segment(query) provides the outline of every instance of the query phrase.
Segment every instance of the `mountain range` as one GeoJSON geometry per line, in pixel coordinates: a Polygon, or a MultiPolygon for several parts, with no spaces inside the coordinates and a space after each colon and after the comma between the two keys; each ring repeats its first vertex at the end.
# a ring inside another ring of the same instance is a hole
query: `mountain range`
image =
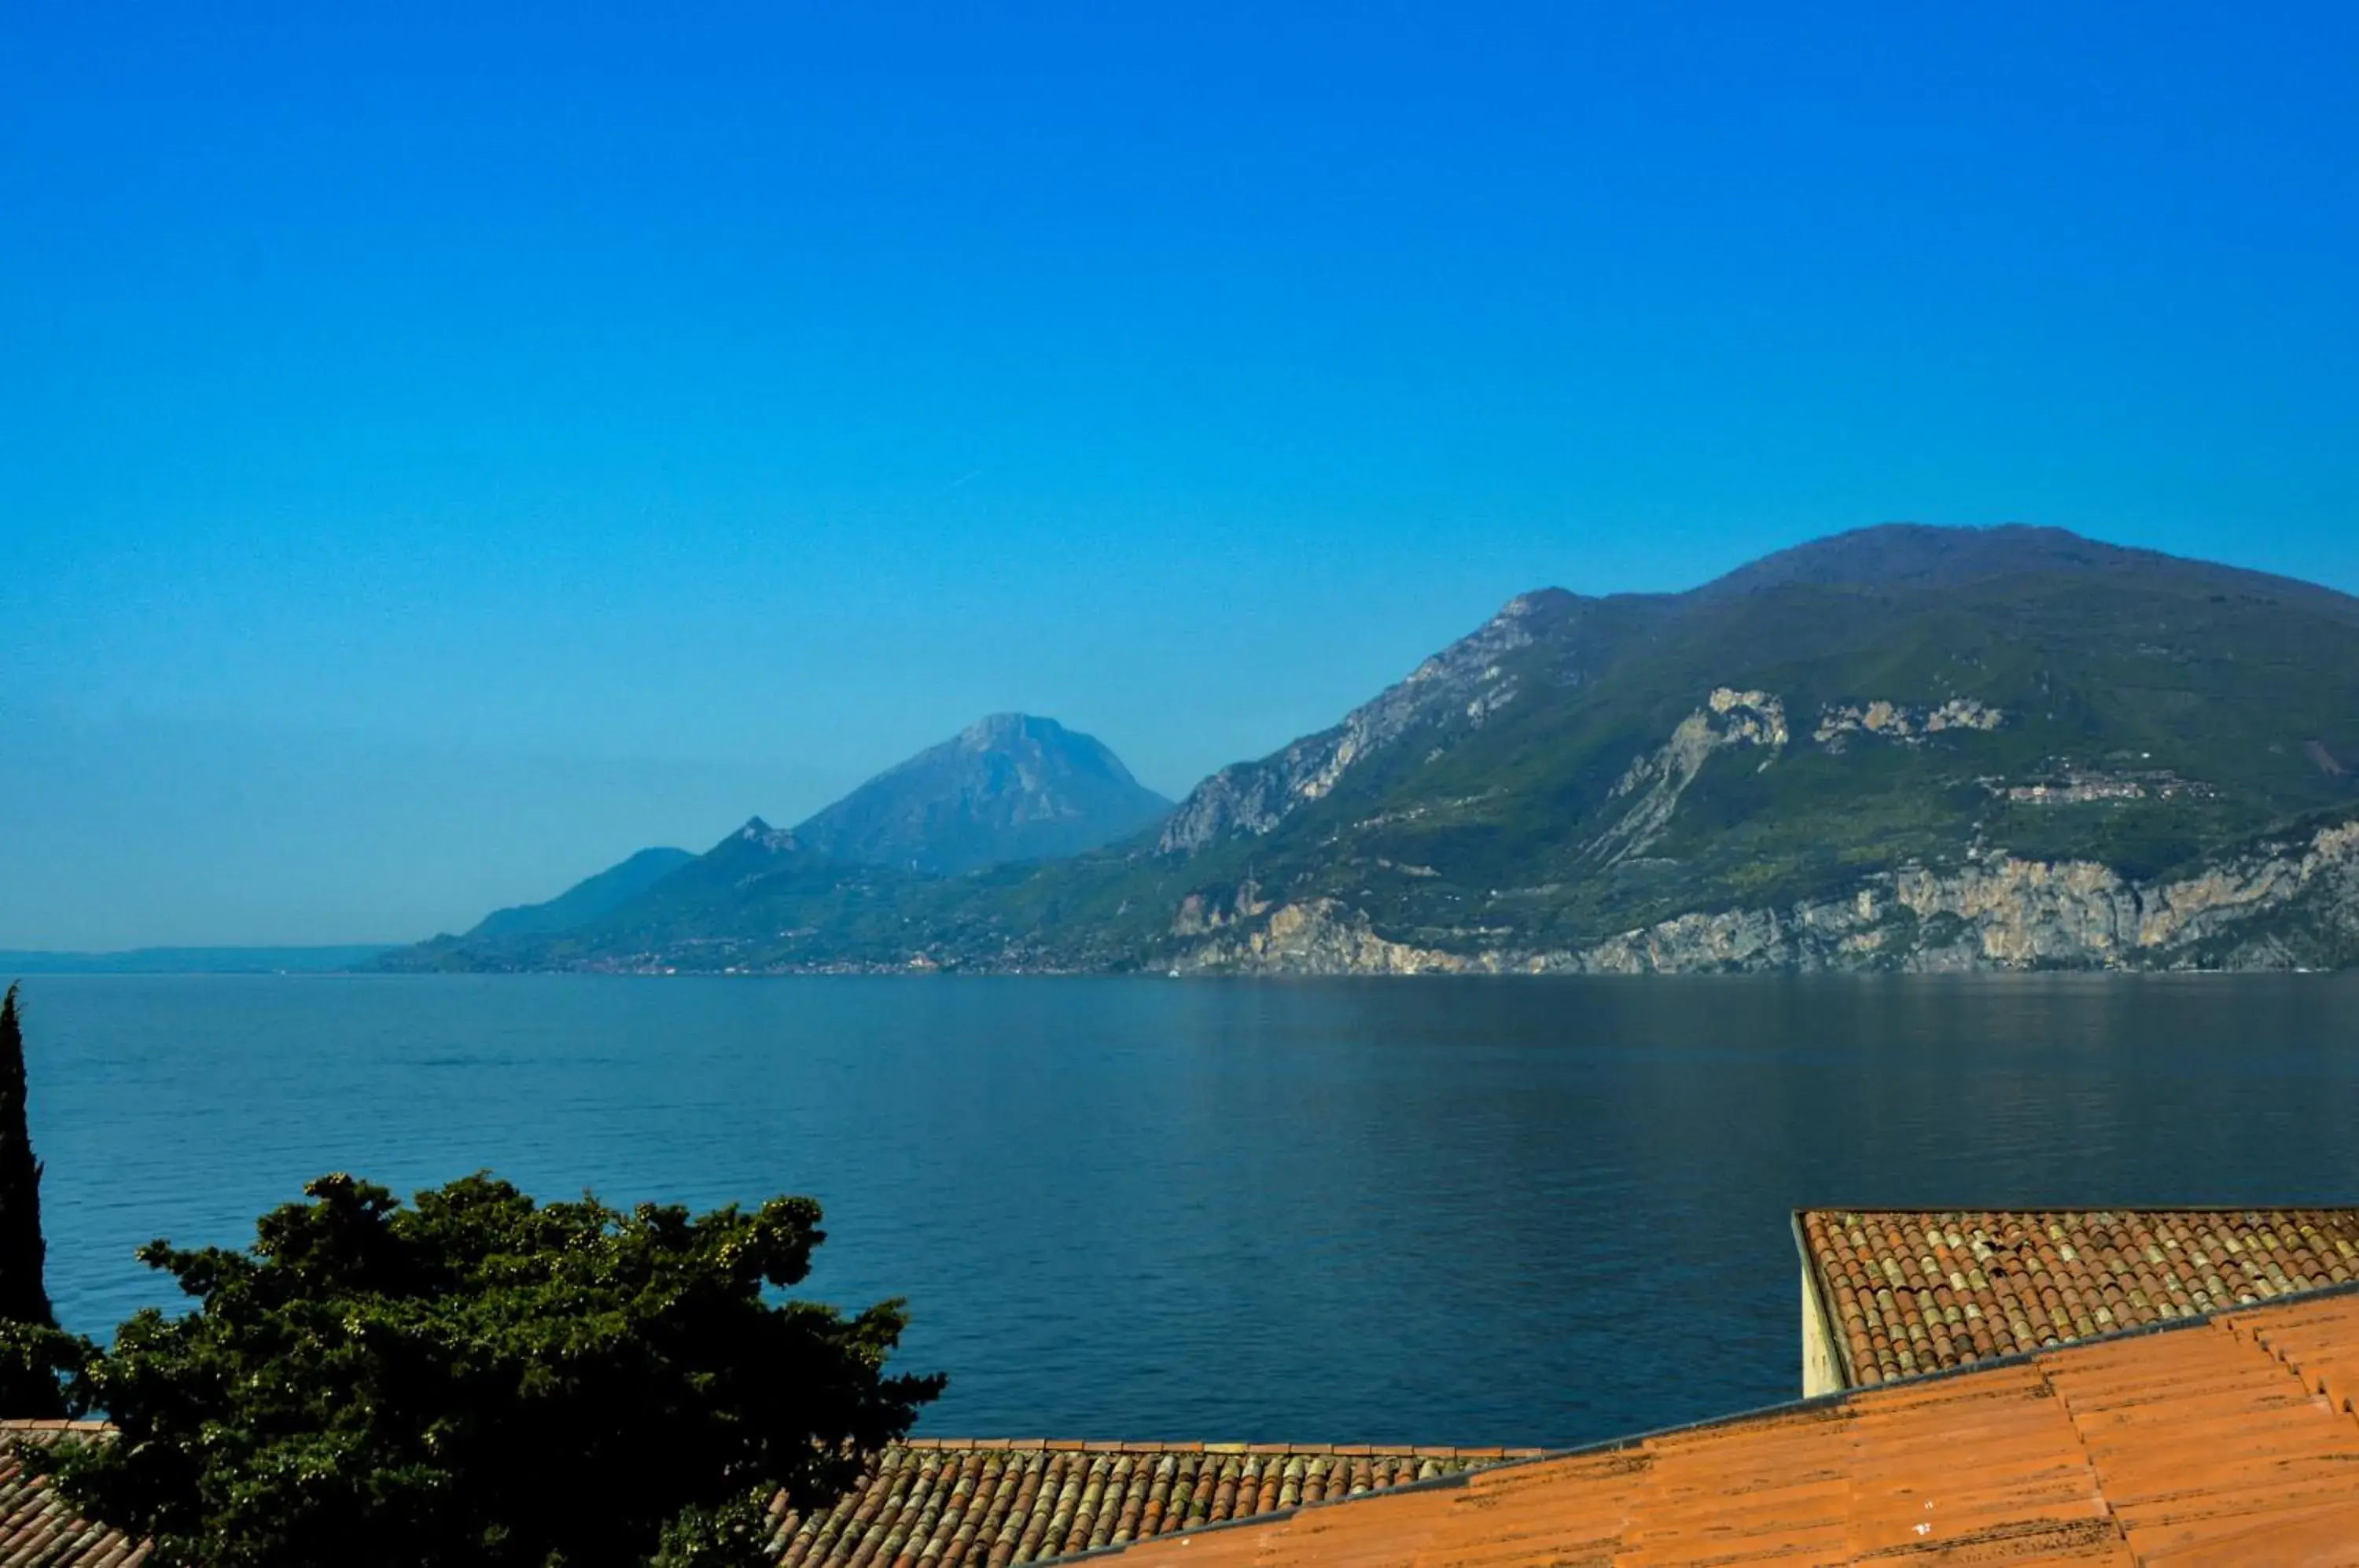
{"type": "Polygon", "coordinates": [[[987,716],[957,735],[887,770],[785,833],[756,817],[702,857],[670,846],[644,849],[545,902],[496,910],[460,938],[439,938],[427,947],[436,953],[530,953],[537,940],[577,932],[639,932],[655,941],[693,930],[716,938],[773,899],[797,896],[813,876],[829,887],[874,880],[880,887],[897,887],[986,866],[1076,855],[1147,828],[1168,815],[1173,802],[1138,783],[1110,747],[1047,718],[1009,712],[987,716]]]}
{"type": "Polygon", "coordinates": [[[1686,593],[1588,597],[1551,588],[1528,593],[1327,729],[1208,777],[1166,814],[1102,747],[1040,720],[995,719],[885,775],[788,834],[757,822],[592,918],[564,927],[438,940],[393,961],[404,967],[807,970],[900,968],[1303,973],[1878,968],[2344,966],[2359,959],[2359,601],[2312,584],[2024,527],[1959,529],[1896,525],[1843,534],[1773,555],[1686,593]],[[1075,804],[1070,822],[1036,798],[1045,789],[1075,804]]]}

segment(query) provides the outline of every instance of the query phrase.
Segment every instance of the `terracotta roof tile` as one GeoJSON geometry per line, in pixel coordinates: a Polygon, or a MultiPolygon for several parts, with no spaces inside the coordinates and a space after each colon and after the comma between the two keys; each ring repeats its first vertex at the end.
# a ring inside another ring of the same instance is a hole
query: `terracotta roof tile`
{"type": "Polygon", "coordinates": [[[1447,1564],[1478,1568],[1696,1568],[1702,1564],[1951,1563],[2094,1565],[2359,1564],[2359,1421],[2347,1387],[2359,1365],[2359,1291],[2341,1291],[2040,1352],[2003,1365],[1878,1387],[1589,1453],[1471,1472],[1462,1483],[1134,1547],[1132,1568],[1292,1568],[1296,1564],[1447,1564]]]}
{"type": "Polygon", "coordinates": [[[2359,1208],[2219,1210],[1893,1211],[1805,1210],[1796,1215],[1796,1232],[1815,1278],[1843,1374],[1852,1387],[1863,1387],[2359,1279],[2359,1208]]]}
{"type": "MultiPolygon", "coordinates": [[[[1353,1457],[1279,1444],[1233,1444],[912,1440],[882,1454],[857,1487],[832,1508],[804,1518],[774,1502],[772,1545],[785,1568],[1001,1568],[1060,1556],[1456,1474],[1498,1459],[1502,1450],[1364,1450],[1353,1457]]],[[[134,1568],[147,1557],[146,1547],[78,1519],[9,1453],[0,1449],[0,1568],[134,1568]]],[[[0,1435],[47,1441],[105,1432],[101,1424],[0,1422],[0,1435]]]]}
{"type": "Polygon", "coordinates": [[[958,1441],[919,1438],[886,1450],[854,1490],[832,1508],[805,1518],[779,1508],[772,1544],[788,1568],[1005,1568],[1392,1488],[1497,1463],[1506,1451],[1439,1448],[1339,1450],[1282,1444],[958,1441]]]}
{"type": "Polygon", "coordinates": [[[13,1449],[17,1441],[46,1446],[60,1441],[86,1440],[107,1430],[99,1423],[7,1421],[0,1426],[0,1564],[7,1568],[131,1568],[147,1559],[147,1549],[117,1532],[83,1521],[54,1496],[43,1479],[29,1475],[13,1449]]]}

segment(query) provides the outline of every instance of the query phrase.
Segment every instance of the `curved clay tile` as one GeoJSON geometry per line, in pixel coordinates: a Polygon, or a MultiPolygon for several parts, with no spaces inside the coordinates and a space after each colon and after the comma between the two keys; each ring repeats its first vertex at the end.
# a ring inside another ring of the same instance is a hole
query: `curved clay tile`
{"type": "Polygon", "coordinates": [[[2359,1209],[2300,1210],[1803,1212],[1796,1227],[1854,1383],[1864,1385],[2072,1343],[2114,1332],[2359,1280],[2359,1209]]]}

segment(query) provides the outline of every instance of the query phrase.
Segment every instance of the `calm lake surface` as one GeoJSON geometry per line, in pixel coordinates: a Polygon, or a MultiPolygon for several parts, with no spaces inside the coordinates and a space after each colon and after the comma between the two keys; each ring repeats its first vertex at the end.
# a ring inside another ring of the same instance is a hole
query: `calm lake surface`
{"type": "Polygon", "coordinates": [[[243,1244],[254,1216],[323,1171],[345,1168],[406,1191],[487,1167],[540,1195],[715,1203],[807,1192],[826,1203],[830,1238],[805,1293],[849,1304],[900,1293],[917,1314],[902,1363],[952,1375],[920,1430],[948,1435],[1565,1444],[1792,1398],[1799,1391],[1797,1268],[1788,1215],[1794,1206],[2359,1202],[2359,977],[1346,981],[1277,983],[1107,979],[624,979],[619,977],[38,977],[25,985],[35,1137],[44,1160],[51,1289],[68,1325],[94,1333],[169,1293],[130,1256],[145,1239],[243,1244]]]}

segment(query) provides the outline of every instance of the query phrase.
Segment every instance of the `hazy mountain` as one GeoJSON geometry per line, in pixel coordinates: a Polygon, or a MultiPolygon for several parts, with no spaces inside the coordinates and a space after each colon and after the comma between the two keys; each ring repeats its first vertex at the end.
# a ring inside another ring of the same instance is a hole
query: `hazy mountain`
{"type": "Polygon", "coordinates": [[[577,953],[659,953],[683,942],[699,945],[690,961],[706,967],[748,928],[768,929],[772,944],[796,942],[817,919],[825,942],[863,941],[872,923],[876,940],[897,940],[905,922],[896,911],[926,879],[986,866],[1067,856],[1152,826],[1170,809],[1170,801],[1138,784],[1110,748],[1050,719],[1009,713],[991,716],[868,781],[789,832],[755,817],[701,856],[675,849],[646,850],[547,903],[498,911],[461,938],[440,938],[391,962],[397,967],[451,964],[519,967],[577,953]]]}
{"type": "Polygon", "coordinates": [[[807,850],[795,836],[756,817],[701,855],[687,855],[639,893],[569,929],[504,935],[441,936],[382,958],[379,967],[401,970],[435,969],[524,970],[555,967],[726,970],[752,931],[771,950],[807,933],[815,911],[825,920],[830,942],[881,943],[899,926],[898,901],[927,880],[908,873],[825,859],[807,850]]]}
{"type": "Polygon", "coordinates": [[[1171,809],[1171,801],[1138,784],[1114,753],[1093,737],[1066,729],[1055,720],[1016,713],[994,714],[878,776],[798,826],[793,834],[805,849],[828,859],[880,865],[930,874],[951,874],[1000,863],[1069,856],[1132,834],[1158,820],[1171,809]]]}
{"type": "Polygon", "coordinates": [[[554,898],[537,904],[506,908],[493,912],[465,934],[469,940],[497,940],[558,932],[583,926],[639,895],[665,877],[697,858],[688,851],[670,846],[640,850],[624,861],[578,883],[554,898]]]}
{"type": "MultiPolygon", "coordinates": [[[[2102,544],[2049,528],[1862,530],[1784,551],[1685,593],[1590,598],[1551,589],[1527,593],[1329,729],[1209,777],[1152,833],[1061,862],[892,886],[801,870],[799,890],[733,912],[723,892],[677,932],[654,911],[632,925],[631,963],[763,968],[842,965],[1364,971],[2356,964],[2359,942],[2359,601],[2309,583],[2102,544]]],[[[558,949],[449,955],[456,963],[616,964],[625,949],[591,941],[558,949]]]]}

